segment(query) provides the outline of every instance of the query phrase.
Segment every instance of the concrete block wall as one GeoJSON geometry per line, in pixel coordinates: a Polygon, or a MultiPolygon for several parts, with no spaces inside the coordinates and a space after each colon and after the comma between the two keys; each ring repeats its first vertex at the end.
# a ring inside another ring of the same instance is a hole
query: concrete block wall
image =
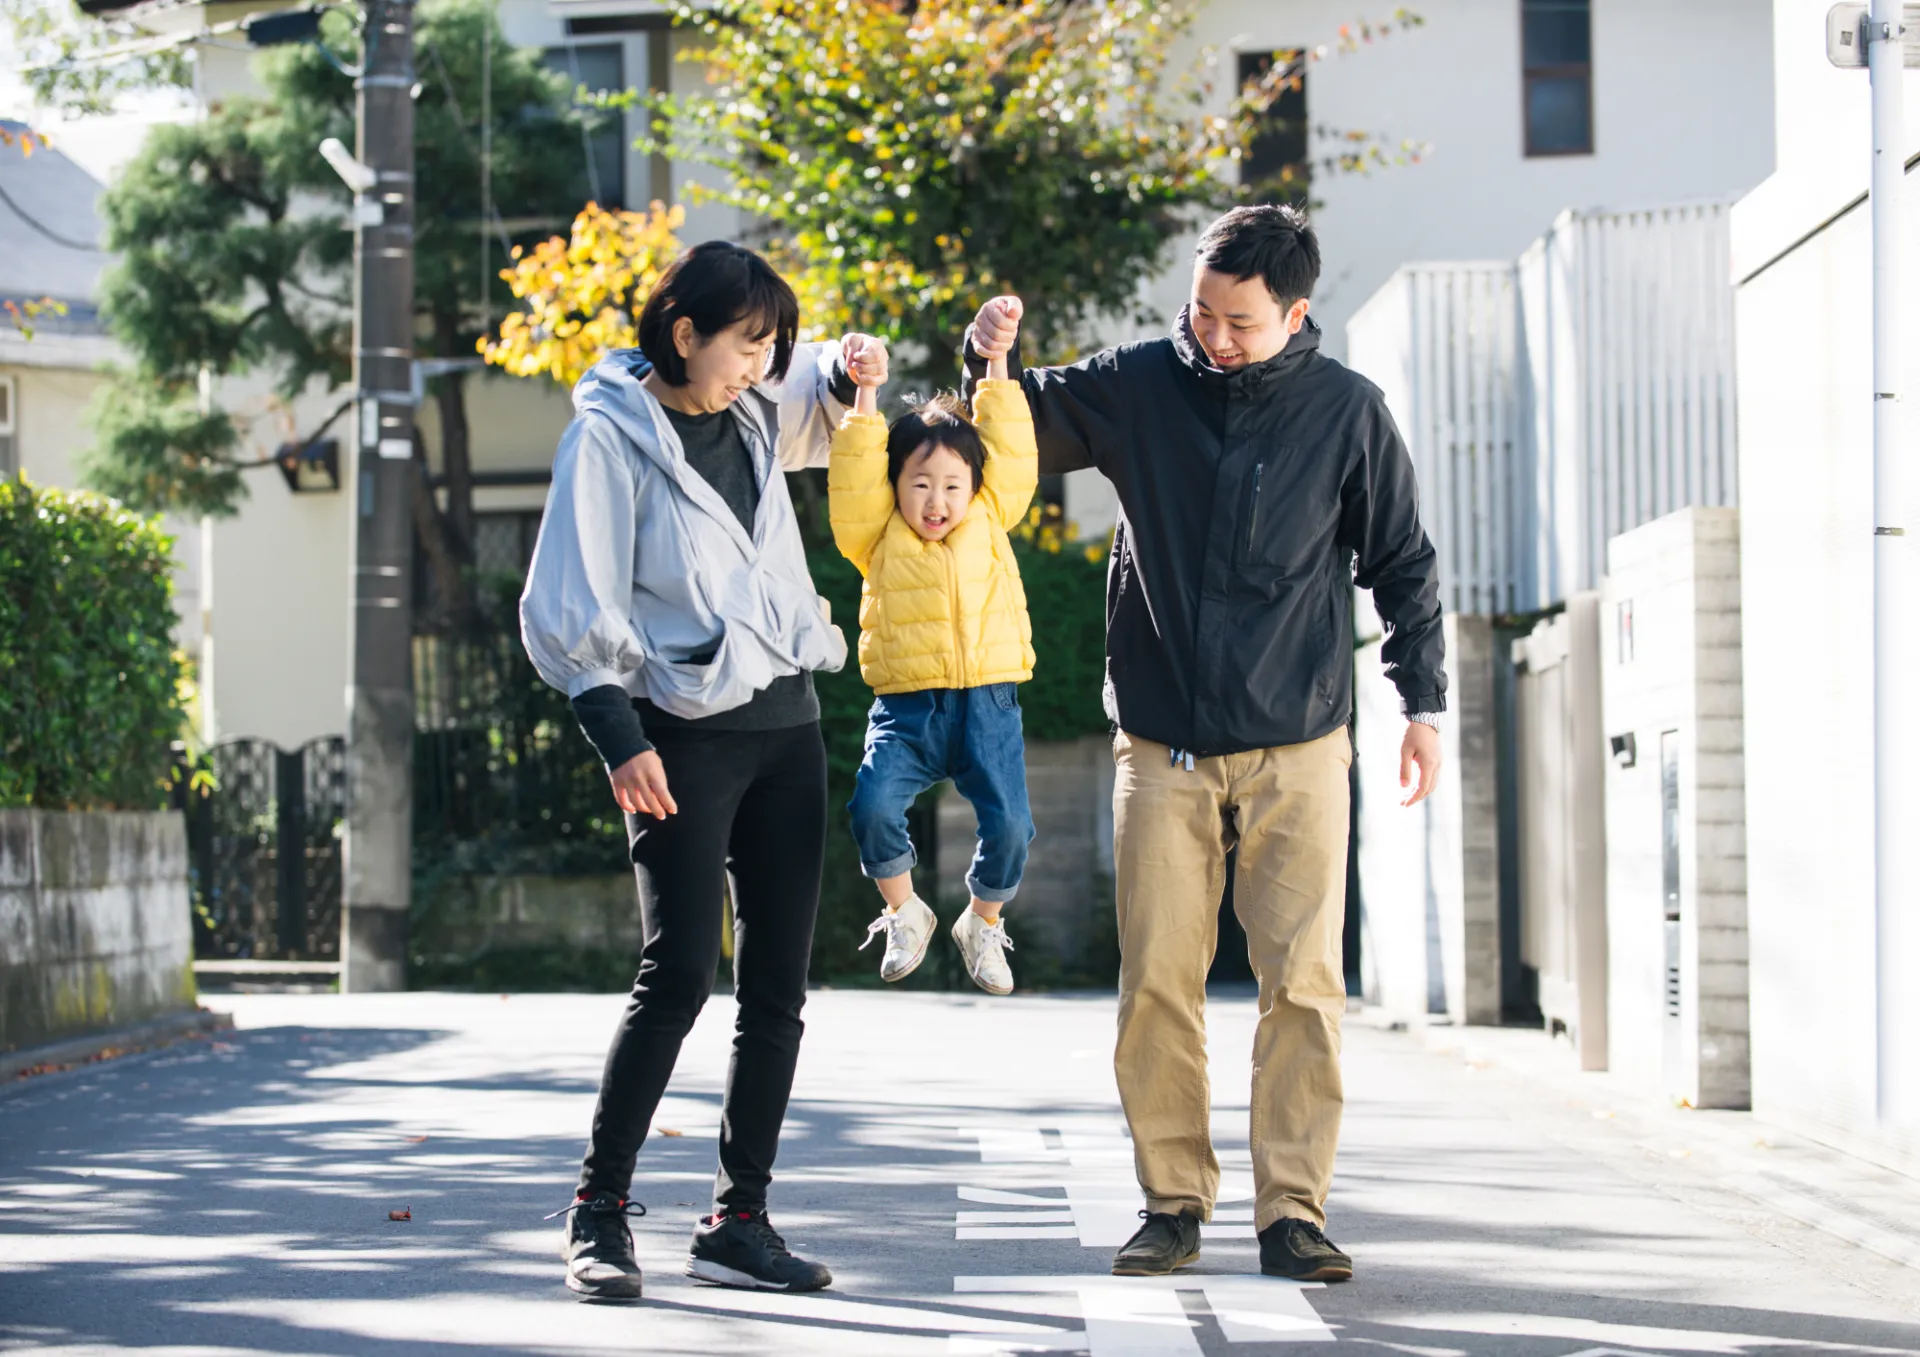
{"type": "MultiPolygon", "coordinates": [[[[1112,743],[1108,736],[1093,736],[1071,741],[1029,741],[1026,747],[1028,790],[1036,834],[1018,897],[1006,912],[1016,945],[1047,951],[1071,971],[1088,962],[1096,940],[1113,937],[1112,801],[1114,778],[1112,743]]],[[[948,783],[938,801],[936,870],[938,898],[951,908],[968,900],[965,878],[977,843],[977,825],[971,805],[948,783]]]]}
{"type": "Polygon", "coordinates": [[[0,810],[0,1050],[18,1049],[192,1009],[196,998],[191,968],[193,946],[185,826],[178,813],[0,810]]]}
{"type": "MultiPolygon", "coordinates": [[[[1450,709],[1441,727],[1443,770],[1436,791],[1422,805],[1404,809],[1398,780],[1399,752],[1406,726],[1397,692],[1382,672],[1379,640],[1368,641],[1356,654],[1356,711],[1360,884],[1362,907],[1362,980],[1364,997],[1394,1020],[1418,1026],[1440,1017],[1453,1023],[1498,1024],[1501,1010],[1496,724],[1493,673],[1493,626],[1488,618],[1450,613],[1445,620],[1450,709]]],[[[1360,617],[1371,617],[1371,603],[1362,600],[1360,617]]]]}
{"type": "Polygon", "coordinates": [[[1666,516],[1611,540],[1602,642],[1605,725],[1609,737],[1634,737],[1634,766],[1610,761],[1606,777],[1611,1068],[1638,1087],[1701,1107],[1746,1108],[1751,1100],[1739,516],[1735,509],[1694,508],[1666,516]],[[1677,741],[1679,933],[1678,975],[1669,980],[1665,921],[1662,737],[1677,741]],[[1678,981],[1679,1015],[1668,1014],[1668,985],[1678,981]]]}
{"type": "Polygon", "coordinates": [[[632,957],[637,968],[643,933],[632,872],[579,876],[519,875],[469,877],[445,885],[412,917],[409,948],[427,957],[468,956],[488,951],[551,947],[591,950],[632,957]]]}

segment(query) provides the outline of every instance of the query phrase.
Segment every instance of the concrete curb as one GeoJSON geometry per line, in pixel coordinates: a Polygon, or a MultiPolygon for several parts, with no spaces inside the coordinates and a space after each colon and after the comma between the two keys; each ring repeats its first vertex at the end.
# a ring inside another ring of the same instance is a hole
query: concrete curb
{"type": "Polygon", "coordinates": [[[232,1029],[232,1015],[201,1008],[126,1027],[116,1028],[62,1041],[0,1054],[0,1092],[23,1083],[33,1072],[52,1072],[130,1054],[151,1050],[199,1035],[232,1029]]]}

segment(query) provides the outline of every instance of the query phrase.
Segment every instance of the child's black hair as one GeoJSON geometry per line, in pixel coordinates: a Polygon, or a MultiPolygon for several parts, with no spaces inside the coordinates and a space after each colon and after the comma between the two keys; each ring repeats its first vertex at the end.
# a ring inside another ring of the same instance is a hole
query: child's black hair
{"type": "Polygon", "coordinates": [[[887,445],[889,482],[896,486],[909,458],[928,443],[948,448],[966,462],[972,474],[973,491],[977,494],[983,485],[986,450],[977,428],[966,416],[961,400],[953,394],[943,394],[926,401],[892,423],[889,429],[887,445]]]}

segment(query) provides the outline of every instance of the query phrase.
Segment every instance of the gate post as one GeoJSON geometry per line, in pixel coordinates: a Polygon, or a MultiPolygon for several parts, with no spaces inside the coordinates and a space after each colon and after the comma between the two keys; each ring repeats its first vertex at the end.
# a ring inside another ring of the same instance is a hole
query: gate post
{"type": "Polygon", "coordinates": [[[283,956],[292,958],[302,952],[305,941],[306,897],[305,751],[300,749],[289,752],[275,749],[277,949],[283,956]]]}

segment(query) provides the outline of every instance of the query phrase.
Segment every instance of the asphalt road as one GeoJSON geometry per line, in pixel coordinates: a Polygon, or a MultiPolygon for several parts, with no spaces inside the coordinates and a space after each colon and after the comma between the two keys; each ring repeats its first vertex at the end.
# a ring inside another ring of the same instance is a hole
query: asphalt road
{"type": "Polygon", "coordinates": [[[680,1275],[687,1236],[708,1194],[732,1001],[716,997],[690,1039],[635,1187],[650,1212],[635,1228],[648,1294],[637,1306],[588,1305],[562,1288],[557,1225],[540,1218],[567,1203],[618,996],[233,997],[238,1030],[223,1039],[26,1081],[0,1093],[0,1349],[73,1353],[465,1354],[480,1351],[821,1355],[1089,1352],[1095,1357],[1258,1357],[1333,1343],[1424,1357],[1604,1357],[1608,1354],[1920,1353],[1920,1272],[1783,1211],[1561,1088],[1435,1052],[1412,1036],[1349,1025],[1348,1118],[1328,1232],[1356,1257],[1353,1283],[1306,1289],[1257,1277],[1244,1094],[1254,1006],[1242,996],[1212,1004],[1215,1128],[1227,1181],[1200,1265],[1172,1282],[1112,1280],[1106,1264],[1138,1206],[1110,1068],[1113,998],[826,992],[815,995],[771,1213],[797,1251],[830,1264],[836,1287],[813,1297],[746,1294],[696,1286],[680,1275]]]}

